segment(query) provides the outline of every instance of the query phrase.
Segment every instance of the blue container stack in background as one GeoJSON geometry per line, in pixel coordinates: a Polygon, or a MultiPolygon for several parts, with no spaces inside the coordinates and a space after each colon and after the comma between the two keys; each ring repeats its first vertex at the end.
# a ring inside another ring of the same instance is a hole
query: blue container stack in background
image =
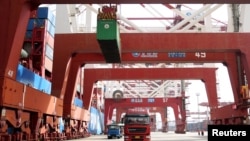
{"type": "Polygon", "coordinates": [[[32,30],[36,27],[41,28],[46,27],[47,32],[53,37],[54,37],[55,33],[55,25],[56,19],[55,21],[55,16],[52,11],[50,11],[48,7],[39,7],[36,12],[32,14],[29,20],[27,28],[27,31],[31,31],[32,30]]]}
{"type": "Polygon", "coordinates": [[[88,127],[90,133],[93,134],[102,134],[104,129],[104,114],[99,110],[93,107],[91,107],[90,110],[90,119],[88,127]]]}
{"type": "Polygon", "coordinates": [[[47,7],[39,7],[36,11],[31,14],[27,27],[27,30],[25,39],[28,40],[32,40],[32,36],[33,38],[33,40],[44,40],[45,52],[45,68],[50,72],[52,72],[53,57],[54,51],[53,53],[54,48],[54,44],[55,28],[56,19],[54,13],[47,7]],[[40,37],[43,39],[38,39],[33,37],[34,35],[34,28],[42,30],[44,30],[44,36],[40,37]]]}

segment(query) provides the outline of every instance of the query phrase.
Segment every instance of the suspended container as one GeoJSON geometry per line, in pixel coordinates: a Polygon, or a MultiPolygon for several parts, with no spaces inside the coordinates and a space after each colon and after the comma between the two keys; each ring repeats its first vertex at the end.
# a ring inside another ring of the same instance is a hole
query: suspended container
{"type": "Polygon", "coordinates": [[[107,63],[120,63],[121,61],[121,57],[120,52],[121,48],[120,41],[120,34],[117,21],[116,19],[98,19],[97,22],[97,39],[103,54],[107,63]]]}

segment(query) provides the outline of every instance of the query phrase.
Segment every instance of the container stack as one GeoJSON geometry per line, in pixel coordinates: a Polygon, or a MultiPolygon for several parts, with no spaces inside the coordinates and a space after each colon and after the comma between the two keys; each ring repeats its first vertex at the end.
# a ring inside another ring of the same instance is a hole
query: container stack
{"type": "Polygon", "coordinates": [[[89,132],[92,134],[102,134],[104,129],[103,130],[104,124],[104,114],[94,107],[91,107],[90,110],[90,120],[88,126],[89,132]]]}
{"type": "Polygon", "coordinates": [[[23,48],[21,52],[20,63],[18,67],[17,81],[30,85],[37,89],[45,92],[50,94],[51,88],[51,82],[50,82],[52,75],[53,60],[54,48],[55,23],[55,16],[52,11],[50,11],[48,7],[39,7],[38,9],[32,12],[28,23],[27,28],[26,34],[24,40],[23,48]],[[36,76],[37,79],[33,80],[31,76],[36,76]],[[21,73],[25,71],[27,73],[21,73]],[[39,85],[36,84],[39,83],[39,85]]]}
{"type": "Polygon", "coordinates": [[[50,11],[48,7],[39,7],[37,10],[32,12],[28,23],[23,49],[23,51],[27,53],[29,58],[29,64],[28,68],[37,73],[41,76],[43,77],[50,78],[51,76],[52,71],[54,43],[55,27],[55,15],[50,11]]]}

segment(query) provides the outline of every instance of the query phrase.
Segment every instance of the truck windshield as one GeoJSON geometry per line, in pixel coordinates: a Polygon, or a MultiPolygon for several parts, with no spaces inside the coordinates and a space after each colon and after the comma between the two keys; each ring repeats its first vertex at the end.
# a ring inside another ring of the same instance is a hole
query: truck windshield
{"type": "Polygon", "coordinates": [[[133,116],[131,117],[126,117],[125,120],[125,124],[136,124],[134,123],[143,124],[149,124],[150,123],[149,118],[148,116],[144,117],[138,116],[139,117],[133,116]]]}
{"type": "Polygon", "coordinates": [[[115,125],[111,125],[107,127],[110,129],[119,129],[120,127],[115,125]]]}

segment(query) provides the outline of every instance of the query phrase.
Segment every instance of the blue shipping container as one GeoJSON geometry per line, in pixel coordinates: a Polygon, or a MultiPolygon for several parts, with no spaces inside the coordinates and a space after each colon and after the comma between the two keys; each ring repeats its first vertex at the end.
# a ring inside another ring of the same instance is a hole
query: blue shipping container
{"type": "Polygon", "coordinates": [[[44,92],[48,94],[51,94],[51,82],[40,76],[36,74],[30,70],[26,68],[20,64],[19,63],[18,67],[16,79],[17,81],[27,85],[29,85],[36,89],[44,92]]]}
{"type": "Polygon", "coordinates": [[[55,21],[56,23],[55,19],[56,20],[55,16],[52,11],[50,11],[48,7],[39,7],[37,11],[37,18],[42,19],[48,19],[55,27],[55,21]]]}
{"type": "Polygon", "coordinates": [[[102,113],[103,112],[101,112],[95,108],[93,107],[91,107],[90,110],[90,121],[88,126],[89,130],[90,133],[93,134],[102,134],[103,130],[101,129],[103,129],[104,117],[102,113]]]}

